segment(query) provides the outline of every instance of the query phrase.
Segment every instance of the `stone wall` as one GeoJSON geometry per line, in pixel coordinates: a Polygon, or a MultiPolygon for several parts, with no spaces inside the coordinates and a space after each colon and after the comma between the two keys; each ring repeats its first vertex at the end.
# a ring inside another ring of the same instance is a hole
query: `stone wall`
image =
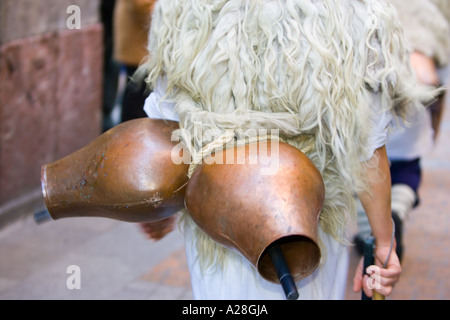
{"type": "Polygon", "coordinates": [[[101,128],[103,48],[102,37],[102,27],[99,21],[99,0],[1,0],[0,5],[0,227],[10,220],[32,213],[34,207],[38,206],[42,199],[40,191],[40,169],[43,164],[51,162],[64,156],[83,146],[100,134],[101,128]],[[81,25],[79,29],[69,29],[67,22],[74,12],[66,12],[71,4],[79,7],[81,25]]]}

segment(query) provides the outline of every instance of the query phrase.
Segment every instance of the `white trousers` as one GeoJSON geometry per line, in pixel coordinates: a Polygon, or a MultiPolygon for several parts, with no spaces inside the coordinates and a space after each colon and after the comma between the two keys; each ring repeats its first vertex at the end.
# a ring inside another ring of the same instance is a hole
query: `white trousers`
{"type": "MultiPolygon", "coordinates": [[[[196,246],[196,239],[194,233],[187,227],[185,231],[185,240],[187,260],[190,272],[194,299],[203,300],[273,300],[286,299],[281,285],[269,282],[261,277],[254,266],[242,255],[229,250],[224,267],[212,266],[202,272],[199,261],[199,257],[196,246]]],[[[319,236],[327,251],[322,253],[322,261],[318,268],[308,277],[298,282],[297,286],[301,300],[340,300],[345,299],[346,286],[349,263],[349,248],[333,239],[330,235],[326,234],[319,227],[319,236]]]]}

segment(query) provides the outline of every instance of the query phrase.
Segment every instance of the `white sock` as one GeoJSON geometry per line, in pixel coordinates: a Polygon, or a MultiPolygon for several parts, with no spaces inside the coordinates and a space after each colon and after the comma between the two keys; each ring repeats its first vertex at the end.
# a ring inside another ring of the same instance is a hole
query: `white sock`
{"type": "Polygon", "coordinates": [[[405,184],[396,184],[392,186],[391,207],[392,212],[397,213],[398,217],[403,221],[405,220],[412,209],[416,200],[416,194],[412,188],[405,184]]]}

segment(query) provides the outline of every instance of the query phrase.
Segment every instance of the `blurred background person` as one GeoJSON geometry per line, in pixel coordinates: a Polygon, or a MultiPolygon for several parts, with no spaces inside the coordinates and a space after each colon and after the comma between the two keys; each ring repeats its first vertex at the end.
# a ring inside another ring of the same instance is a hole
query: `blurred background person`
{"type": "Polygon", "coordinates": [[[114,35],[114,58],[125,70],[127,78],[126,85],[121,101],[121,116],[120,121],[122,122],[137,118],[148,117],[143,110],[145,100],[149,93],[144,85],[140,85],[134,82],[130,81],[130,77],[134,74],[138,66],[144,61],[147,54],[147,39],[151,21],[151,13],[156,0],[116,0],[114,15],[113,29],[114,35]]]}
{"type": "MultiPolygon", "coordinates": [[[[390,168],[392,187],[391,211],[395,226],[397,245],[397,254],[401,260],[403,253],[403,224],[408,215],[419,203],[419,189],[422,175],[421,158],[431,151],[436,140],[445,103],[444,92],[426,109],[409,117],[409,126],[401,125],[391,133],[387,147],[387,151],[390,162],[390,168]]],[[[396,8],[411,50],[411,63],[419,82],[425,85],[435,87],[445,86],[449,75],[450,41],[450,0],[389,0],[396,8]]],[[[364,240],[371,232],[365,213],[360,209],[358,213],[358,228],[359,232],[355,238],[355,243],[359,252],[362,253],[362,244],[364,240]]]]}
{"type": "Polygon", "coordinates": [[[103,25],[103,41],[104,45],[103,66],[103,113],[102,132],[106,131],[114,126],[116,123],[113,118],[113,111],[115,106],[118,88],[119,72],[119,65],[113,58],[113,19],[116,0],[102,0],[100,6],[100,11],[101,21],[103,25]]]}

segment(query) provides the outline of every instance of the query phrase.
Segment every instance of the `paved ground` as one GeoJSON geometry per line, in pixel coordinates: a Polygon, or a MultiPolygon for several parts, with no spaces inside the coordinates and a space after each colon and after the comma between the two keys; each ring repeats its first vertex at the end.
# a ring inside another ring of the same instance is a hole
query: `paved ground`
{"type": "MultiPolygon", "coordinates": [[[[136,225],[106,219],[80,218],[54,221],[41,225],[36,225],[31,217],[15,223],[0,231],[0,299],[188,299],[192,299],[181,234],[177,230],[159,242],[152,242],[146,239],[136,225]],[[68,284],[77,284],[74,277],[79,274],[81,289],[69,289],[68,284]],[[74,265],[79,267],[79,273],[69,268],[74,265]]],[[[450,115],[447,111],[436,149],[424,160],[424,180],[421,190],[422,204],[412,213],[405,226],[406,249],[403,265],[404,273],[391,299],[450,299],[450,217],[449,213],[450,175],[450,149],[447,142],[450,137],[450,115]]],[[[356,254],[352,251],[351,273],[353,273],[357,259],[356,254]]],[[[349,287],[347,299],[360,299],[360,295],[352,293],[349,287]]]]}

